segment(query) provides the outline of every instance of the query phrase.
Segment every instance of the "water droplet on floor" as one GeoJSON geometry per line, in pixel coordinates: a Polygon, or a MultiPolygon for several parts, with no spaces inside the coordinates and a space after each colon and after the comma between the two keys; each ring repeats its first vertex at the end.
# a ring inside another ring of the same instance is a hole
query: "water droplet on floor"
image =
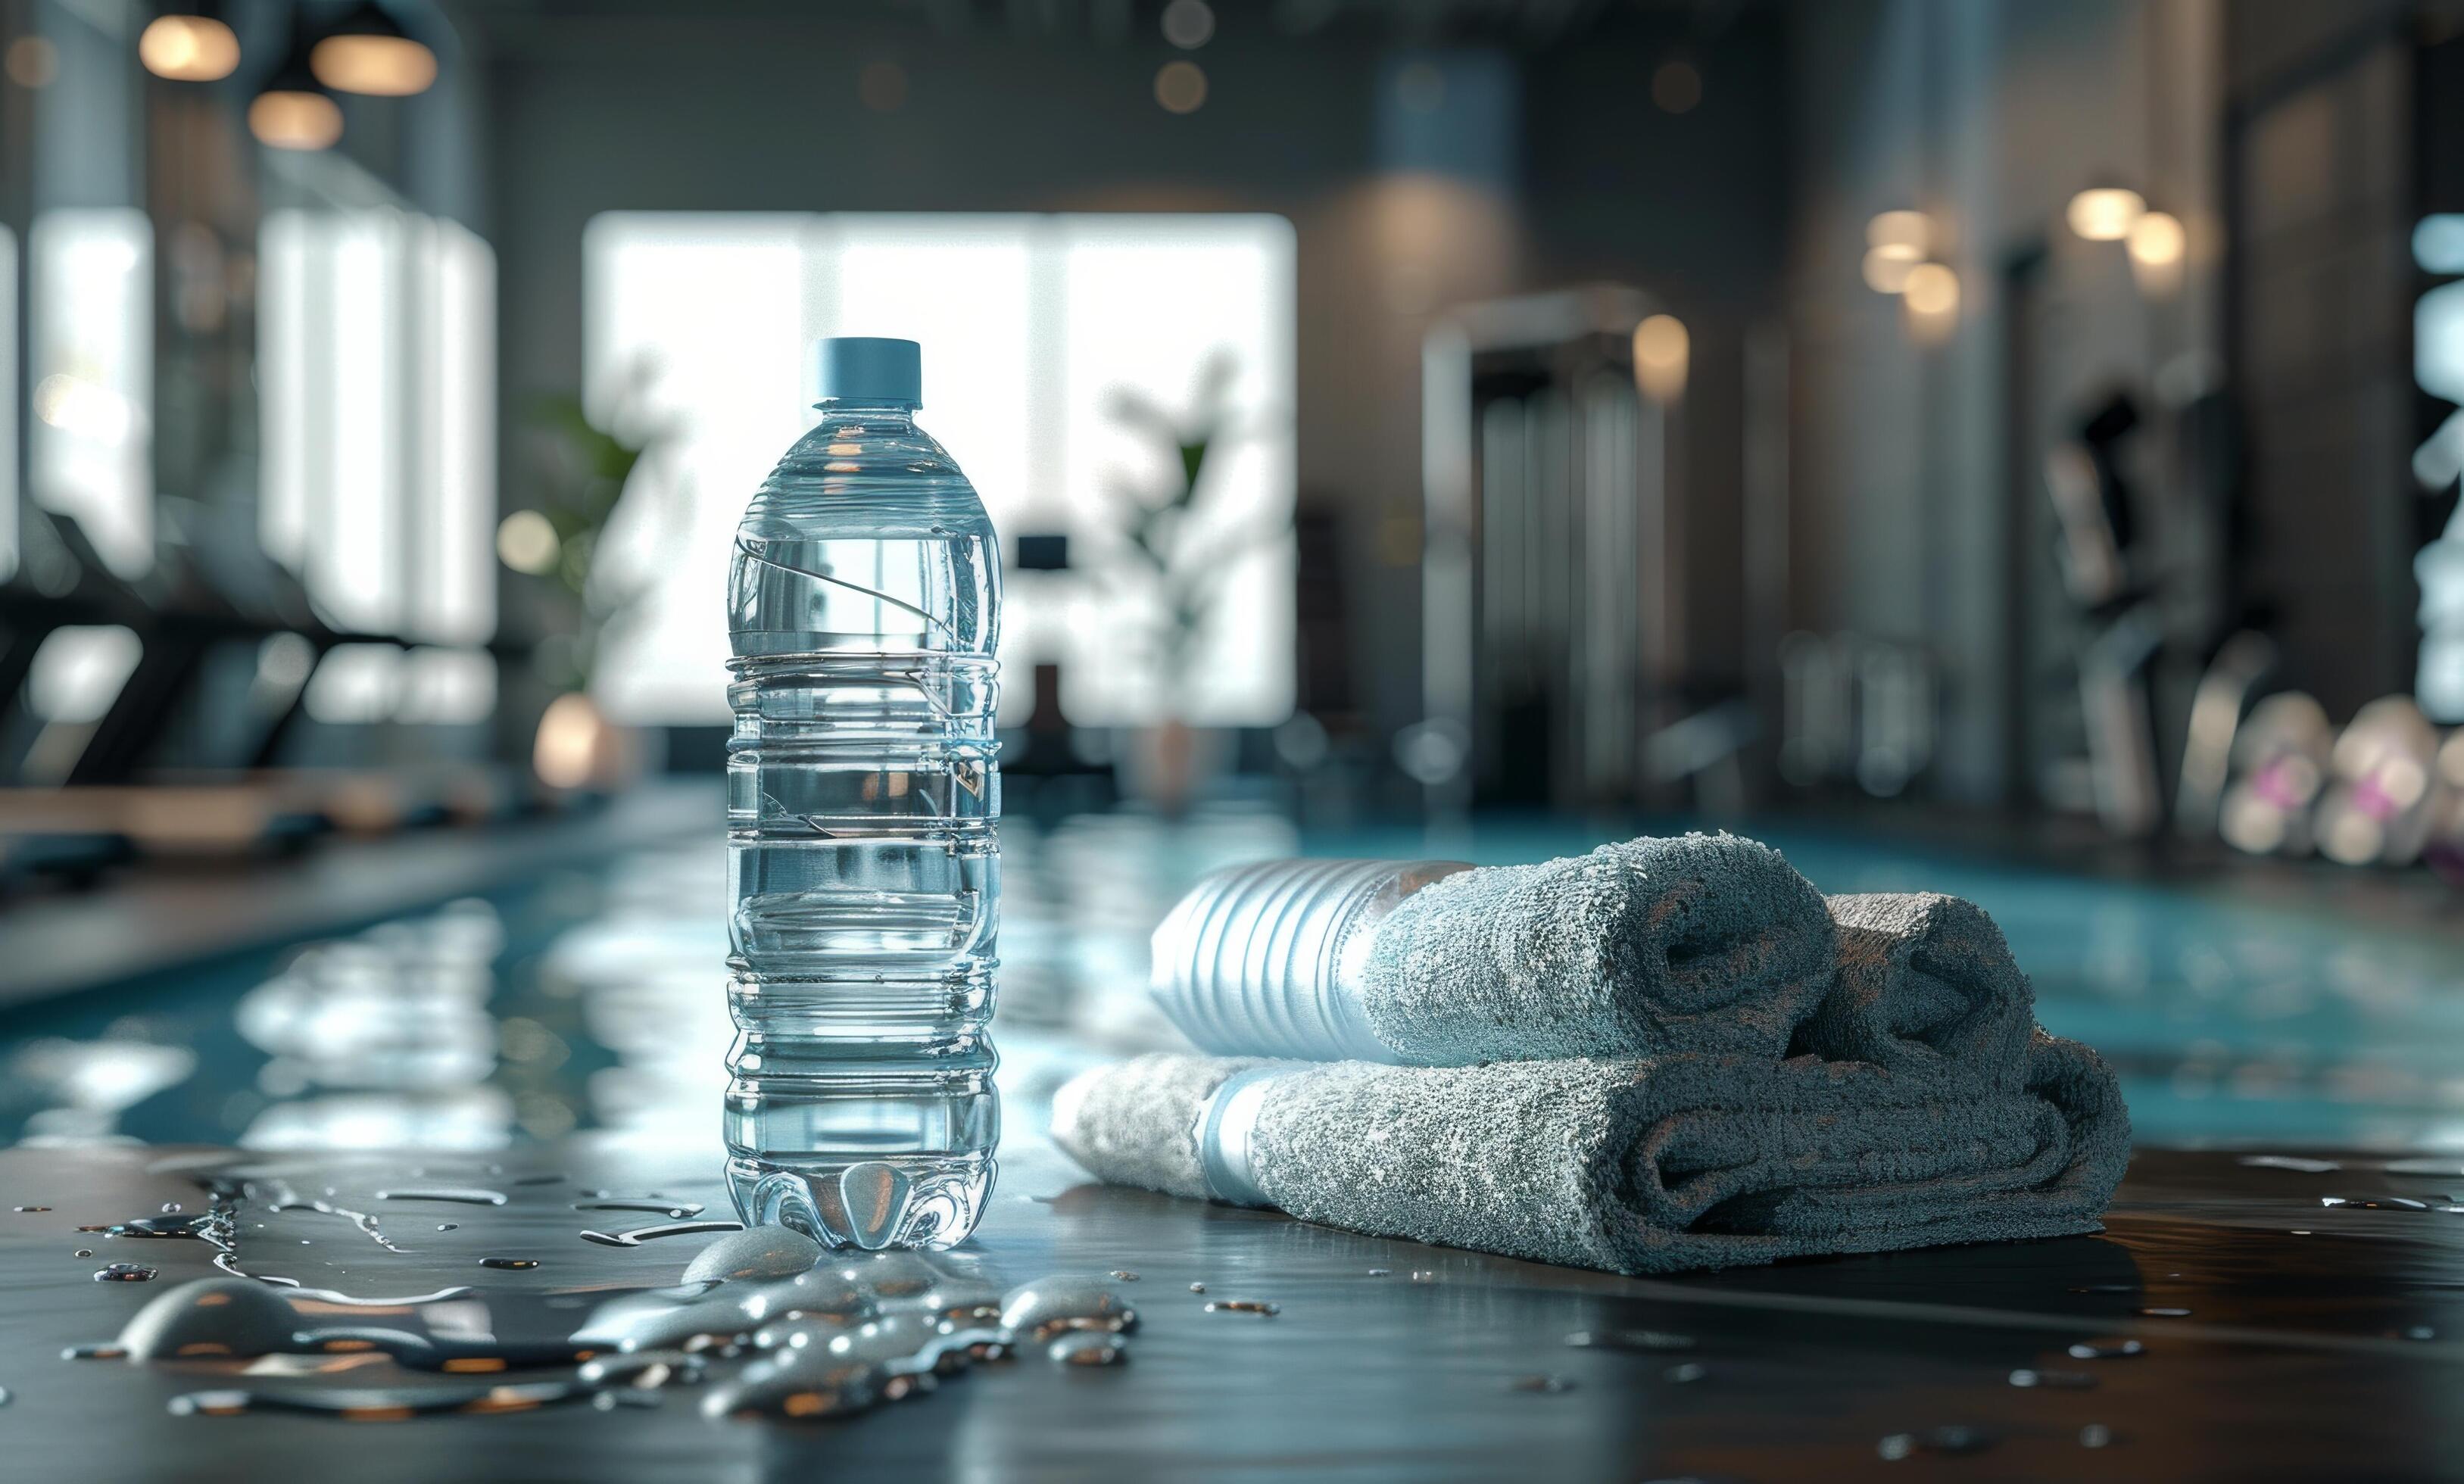
{"type": "Polygon", "coordinates": [[[921,1295],[942,1282],[947,1275],[923,1253],[904,1250],[842,1252],[835,1272],[847,1281],[884,1298],[907,1298],[921,1295]]]}
{"type": "Polygon", "coordinates": [[[19,1205],[14,1208],[14,1211],[22,1213],[47,1212],[53,1211],[52,1207],[37,1205],[19,1205]]]}
{"type": "Polygon", "coordinates": [[[183,1209],[181,1204],[176,1202],[163,1204],[160,1208],[161,1212],[175,1214],[181,1212],[183,1209]]]}
{"type": "Polygon", "coordinates": [[[743,1296],[715,1293],[715,1284],[694,1284],[626,1294],[606,1300],[594,1309],[573,1335],[575,1341],[597,1347],[630,1352],[664,1350],[734,1337],[751,1330],[758,1317],[747,1316],[743,1296]]]}
{"type": "Polygon", "coordinates": [[[1206,1284],[1199,1282],[1192,1282],[1188,1287],[1188,1291],[1193,1294],[1202,1295],[1207,1292],[1206,1284]]]}
{"type": "Polygon", "coordinates": [[[158,1275],[158,1270],[137,1264],[124,1262],[114,1262],[96,1272],[93,1276],[96,1281],[135,1282],[152,1281],[158,1275]]]}
{"type": "Polygon", "coordinates": [[[1127,1347],[1119,1336],[1111,1332],[1083,1330],[1066,1333],[1050,1342],[1046,1355],[1056,1364],[1083,1366],[1115,1365],[1127,1359],[1127,1347]]]}
{"type": "Polygon", "coordinates": [[[504,1270],[529,1270],[538,1268],[540,1262],[537,1259],[491,1256],[480,1259],[479,1265],[486,1268],[504,1270]]]}
{"type": "Polygon", "coordinates": [[[483,1415],[525,1411],[560,1402],[595,1402],[598,1396],[623,1396],[621,1392],[597,1391],[577,1382],[493,1384],[485,1386],[345,1388],[260,1391],[233,1388],[200,1391],[173,1397],[166,1406],[175,1416],[229,1416],[262,1410],[295,1411],[338,1416],[356,1421],[397,1421],[422,1413],[450,1412],[483,1415]]]}
{"type": "Polygon", "coordinates": [[[2145,1345],[2141,1341],[2131,1338],[2123,1338],[2077,1342],[2067,1346],[2067,1354],[2077,1360],[2093,1360],[2142,1356],[2145,1352],[2145,1345]]]}
{"type": "Polygon", "coordinates": [[[700,1203],[673,1201],[662,1199],[600,1199],[575,1202],[571,1208],[576,1211],[624,1211],[664,1214],[678,1220],[699,1215],[706,1208],[700,1203]]]}
{"type": "Polygon", "coordinates": [[[1690,1337],[1680,1334],[1644,1330],[1584,1330],[1568,1334],[1564,1341],[1570,1346],[1636,1351],[1683,1351],[1694,1348],[1696,1342],[1690,1337]]]}
{"type": "Polygon", "coordinates": [[[1570,1378],[1552,1375],[1542,1374],[1518,1377],[1510,1383],[1510,1390],[1553,1394],[1573,1390],[1577,1384],[1570,1378]]]}
{"type": "Polygon", "coordinates": [[[739,1281],[786,1278],[810,1270],[827,1255],[825,1247],[811,1236],[785,1227],[773,1225],[737,1231],[705,1246],[685,1268],[682,1282],[739,1281]]]}
{"type": "Polygon", "coordinates": [[[155,1296],[129,1320],[111,1348],[139,1360],[165,1360],[207,1356],[250,1358],[290,1348],[301,1317],[285,1298],[266,1285],[237,1277],[200,1279],[183,1283],[155,1296]]]}
{"type": "Polygon", "coordinates": [[[2101,1424],[2090,1424],[2081,1428],[2079,1436],[2079,1446],[2090,1449],[2101,1449],[2108,1446],[2114,1441],[2114,1435],[2110,1428],[2101,1424]]]}
{"type": "Polygon", "coordinates": [[[2435,1330],[2430,1325],[2415,1325],[2405,1330],[2405,1339],[2415,1341],[2429,1341],[2435,1338],[2435,1330]]]}
{"type": "Polygon", "coordinates": [[[2136,1310],[2137,1315],[2145,1317],[2189,1317],[2192,1311],[2185,1307],[2141,1307],[2136,1310]]]}
{"type": "Polygon", "coordinates": [[[448,1222],[439,1224],[436,1229],[440,1233],[458,1230],[459,1223],[448,1222]]]}
{"type": "Polygon", "coordinates": [[[1903,1432],[1887,1435],[1879,1442],[1877,1451],[1884,1460],[1897,1461],[1909,1457],[1919,1449],[1952,1455],[1979,1452],[1992,1446],[1995,1438],[1980,1429],[1962,1426],[1936,1428],[1921,1435],[1903,1432]]]}
{"type": "Polygon", "coordinates": [[[1083,1275],[1056,1275],[1015,1287],[1002,1298],[1001,1326],[1026,1339],[1045,1340],[1067,1329],[1126,1331],[1136,1324],[1135,1309],[1102,1277],[1083,1275]]]}
{"type": "Polygon", "coordinates": [[[1686,1362],[1670,1367],[1663,1372],[1664,1379],[1675,1384],[1690,1384],[1702,1380],[1707,1373],[1705,1368],[1701,1363],[1686,1362]]]}
{"type": "Polygon", "coordinates": [[[80,1258],[91,1258],[94,1255],[93,1250],[81,1248],[74,1251],[74,1256],[80,1258]]]}
{"type": "Polygon", "coordinates": [[[1436,1272],[1425,1270],[1416,1270],[1410,1274],[1410,1281],[1417,1283],[1434,1283],[1439,1279],[1436,1272]]]}
{"type": "Polygon", "coordinates": [[[2259,1154],[2243,1156],[2238,1162],[2242,1167],[2271,1168],[2316,1173],[2337,1171],[2343,1168],[2339,1162],[2332,1160],[2276,1154],[2259,1154]]]}
{"type": "Polygon", "coordinates": [[[671,1384],[694,1385],[707,1378],[708,1364],[703,1355],[677,1350],[637,1351],[594,1359],[582,1365],[576,1373],[578,1381],[596,1386],[621,1386],[651,1390],[671,1384]]]}
{"type": "Polygon", "coordinates": [[[521,1176],[510,1182],[517,1188],[535,1187],[563,1183],[568,1177],[563,1172],[550,1172],[521,1176]]]}
{"type": "Polygon", "coordinates": [[[215,1239],[219,1242],[227,1239],[230,1223],[228,1214],[209,1211],[206,1213],[143,1216],[118,1223],[77,1227],[78,1232],[98,1232],[111,1238],[150,1239],[215,1239]]]}
{"type": "Polygon", "coordinates": [[[1117,1280],[1127,1282],[1140,1281],[1140,1275],[1133,1271],[1116,1269],[1111,1271],[1110,1276],[1117,1280]]]}
{"type": "Polygon", "coordinates": [[[104,1343],[88,1343],[70,1346],[63,1349],[61,1353],[63,1359],[76,1361],[96,1360],[121,1360],[126,1358],[128,1352],[117,1345],[104,1343]]]}
{"type": "Polygon", "coordinates": [[[376,1194],[376,1199],[389,1201],[416,1201],[495,1207],[506,1205],[508,1198],[503,1192],[476,1188],[435,1188],[380,1189],[376,1194]]]}
{"type": "Polygon", "coordinates": [[[2009,1384],[2014,1387],[2058,1389],[2085,1389],[2094,1387],[2098,1383],[2092,1374],[2075,1371],[2019,1368],[2009,1372],[2009,1384]]]}
{"type": "Polygon", "coordinates": [[[1211,1300],[1203,1306],[1204,1312],[1211,1313],[1223,1312],[1252,1314],[1264,1317],[1273,1317],[1280,1314],[1280,1305],[1272,1302],[1244,1299],[1224,1299],[1221,1300],[1211,1300]]]}
{"type": "Polygon", "coordinates": [[[710,1233],[728,1233],[745,1230],[740,1223],[732,1221],[689,1221],[630,1229],[611,1233],[586,1229],[578,1233],[581,1238],[598,1245],[626,1248],[636,1247],[647,1241],[665,1237],[710,1233]]]}
{"type": "Polygon", "coordinates": [[[1366,1276],[1373,1277],[1381,1277],[1391,1276],[1391,1270],[1383,1268],[1373,1268],[1368,1270],[1366,1276]]]}

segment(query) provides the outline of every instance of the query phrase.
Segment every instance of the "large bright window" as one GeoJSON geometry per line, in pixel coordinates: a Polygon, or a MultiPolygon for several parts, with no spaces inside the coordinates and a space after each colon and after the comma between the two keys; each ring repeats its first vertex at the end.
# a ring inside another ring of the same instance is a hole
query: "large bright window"
{"type": "Polygon", "coordinates": [[[487,244],[457,225],[388,209],[318,211],[288,209],[269,214],[261,228],[260,396],[264,467],[259,533],[268,552],[298,572],[326,620],[349,631],[462,644],[483,641],[494,628],[494,259],[487,244]]]}
{"type": "Polygon", "coordinates": [[[143,211],[134,207],[48,209],[36,217],[30,231],[31,486],[36,502],[75,518],[111,570],[125,578],[141,575],[154,562],[153,491],[150,463],[152,368],[152,228],[143,211]]]}
{"type": "Polygon", "coordinates": [[[924,346],[924,426],[953,452],[978,488],[1010,552],[1021,535],[1067,535],[1068,571],[1015,573],[1003,591],[1004,715],[1023,716],[1035,664],[1060,665],[1064,711],[1081,726],[1145,722],[1170,711],[1207,725],[1270,724],[1287,717],[1292,700],[1294,242],[1287,221],[1259,215],[1083,215],[624,213],[598,216],[584,234],[586,404],[595,421],[625,437],[665,428],[674,444],[660,467],[674,511],[624,513],[609,536],[643,563],[649,589],[610,632],[596,685],[612,711],[637,722],[699,722],[724,716],[724,580],[736,520],[771,464],[813,422],[813,341],[835,334],[915,338],[924,346]],[[1224,367],[1224,437],[1211,451],[1196,512],[1174,543],[1218,588],[1174,685],[1148,660],[1166,602],[1125,537],[1124,490],[1165,491],[1177,476],[1177,453],[1118,410],[1124,393],[1187,417],[1212,366],[1224,367]]]}

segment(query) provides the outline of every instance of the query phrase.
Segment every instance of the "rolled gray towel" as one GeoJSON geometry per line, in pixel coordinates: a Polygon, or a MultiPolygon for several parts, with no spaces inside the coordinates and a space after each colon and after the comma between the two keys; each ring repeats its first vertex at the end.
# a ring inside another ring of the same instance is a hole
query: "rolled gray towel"
{"type": "Polygon", "coordinates": [[[2025,1080],[2031,1062],[2026,1050],[2035,1028],[2032,990],[1996,925],[1983,909],[1960,898],[1925,893],[1835,895],[1825,901],[1837,930],[1837,970],[1826,993],[1797,1031],[1790,1050],[1829,1059],[1872,1062],[1903,1076],[1934,1078],[1955,1085],[2013,1086],[2025,1080]]]}
{"type": "Polygon", "coordinates": [[[1637,840],[1535,865],[1467,868],[1455,862],[1277,862],[1217,874],[1177,905],[1155,935],[1155,999],[1199,1048],[1215,1053],[1456,1066],[1503,1059],[1694,1053],[1781,1055],[1833,976],[1835,928],[1819,893],[1771,848],[1738,836],[1695,835],[1637,840]]]}
{"type": "Polygon", "coordinates": [[[2128,1118],[2113,1078],[2090,1050],[2037,1034],[2027,1049],[2027,1078],[2014,1088],[1948,1098],[1869,1063],[1727,1057],[1511,1062],[1475,1068],[1403,1068],[1366,1063],[1267,1063],[1158,1055],[1084,1075],[1056,1101],[1054,1137],[1099,1179],[1267,1205],[1328,1226],[1635,1275],[1761,1263],[1784,1257],[2093,1232],[2128,1160],[2128,1118]]]}

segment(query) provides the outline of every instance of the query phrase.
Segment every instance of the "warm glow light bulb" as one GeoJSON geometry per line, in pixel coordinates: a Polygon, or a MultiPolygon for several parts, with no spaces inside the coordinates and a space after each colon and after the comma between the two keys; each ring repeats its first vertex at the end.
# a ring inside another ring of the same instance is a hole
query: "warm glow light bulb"
{"type": "Polygon", "coordinates": [[[319,41],[310,53],[310,66],[319,82],[338,91],[379,97],[405,97],[424,92],[434,83],[438,70],[435,55],[427,46],[407,37],[366,34],[335,34],[319,41]]]}
{"type": "Polygon", "coordinates": [[[1683,322],[1663,313],[1652,316],[1639,322],[1633,334],[1633,353],[1637,384],[1645,395],[1657,401],[1670,401],[1683,393],[1686,382],[1690,357],[1690,336],[1683,322]]]}
{"type": "Polygon", "coordinates": [[[1912,262],[1922,259],[1932,246],[1932,222],[1925,213],[1911,209],[1894,209],[1879,213],[1869,220],[1867,231],[1868,246],[1877,251],[1887,252],[1912,262]]]}
{"type": "Polygon", "coordinates": [[[206,82],[228,77],[239,65],[240,50],[236,36],[228,25],[218,19],[193,14],[165,14],[153,19],[141,34],[137,51],[142,64],[154,75],[171,80],[206,82]]]}
{"type": "Polygon", "coordinates": [[[1164,65],[1157,73],[1155,81],[1155,94],[1158,103],[1168,112],[1182,115],[1194,113],[1205,102],[1208,91],[1207,76],[1196,63],[1186,60],[1175,60],[1164,65]]]}
{"type": "Polygon", "coordinates": [[[1917,254],[1899,245],[1881,245],[1869,249],[1862,261],[1861,270],[1864,282],[1876,292],[1890,295],[1903,294],[1910,274],[1918,265],[1919,258],[1917,254]]]}
{"type": "Polygon", "coordinates": [[[318,93],[301,91],[269,91],[258,96],[250,105],[248,119],[252,134],[267,147],[306,151],[330,148],[341,136],[344,121],[339,105],[331,98],[318,93]]]}
{"type": "Polygon", "coordinates": [[[2066,213],[2067,224],[2078,236],[2090,241],[2121,241],[2145,210],[2144,199],[2135,191],[2123,187],[2104,186],[2079,190],[2070,201],[2066,213]]]}
{"type": "Polygon", "coordinates": [[[554,570],[561,557],[561,540],[547,515],[532,509],[511,513],[502,519],[496,534],[496,549],[501,561],[511,569],[530,575],[542,575],[554,570]]]}
{"type": "Polygon", "coordinates": [[[1929,262],[1916,265],[1909,273],[1903,290],[1903,298],[1910,314],[1920,320],[1945,324],[1956,316],[1960,301],[1960,285],[1956,273],[1945,264],[1929,262]]]}
{"type": "Polygon", "coordinates": [[[2183,259],[2186,249],[2186,231],[2180,220],[2167,212],[2148,211],[2139,216],[2128,228],[2126,239],[2127,251],[2134,261],[2145,267],[2157,268],[2173,266],[2183,259]]]}

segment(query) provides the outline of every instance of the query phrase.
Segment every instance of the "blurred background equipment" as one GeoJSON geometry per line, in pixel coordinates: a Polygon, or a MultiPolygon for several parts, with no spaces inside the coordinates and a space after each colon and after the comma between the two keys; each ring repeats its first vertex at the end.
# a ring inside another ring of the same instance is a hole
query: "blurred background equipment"
{"type": "Polygon", "coordinates": [[[1057,5],[499,0],[0,0],[0,930],[33,948],[0,974],[29,996],[189,947],[360,928],[693,815],[723,756],[724,574],[734,520],[775,452],[812,424],[811,342],[869,333],[928,344],[927,402],[1003,536],[1001,731],[1015,818],[1289,818],[1318,839],[1530,819],[1828,818],[2254,879],[2349,865],[2464,870],[2464,580],[2453,527],[2464,463],[2464,39],[2438,0],[2316,8],[2190,0],[1940,7],[1754,0],[1598,6],[1072,0],[1057,5]]]}

